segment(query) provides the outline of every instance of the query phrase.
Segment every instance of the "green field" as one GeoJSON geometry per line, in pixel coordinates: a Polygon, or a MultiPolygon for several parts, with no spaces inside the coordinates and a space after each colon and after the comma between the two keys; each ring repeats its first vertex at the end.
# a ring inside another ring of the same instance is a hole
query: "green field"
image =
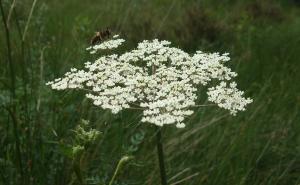
{"type": "MultiPolygon", "coordinates": [[[[226,111],[213,107],[195,109],[195,113],[186,121],[187,125],[183,130],[171,125],[162,129],[168,185],[300,185],[300,2],[296,0],[188,0],[184,1],[176,0],[53,0],[1,0],[2,12],[0,28],[0,185],[108,185],[122,156],[134,156],[131,160],[126,162],[118,172],[113,185],[160,185],[160,176],[155,141],[155,130],[154,126],[140,122],[140,114],[131,110],[126,110],[117,115],[96,107],[78,91],[53,91],[45,83],[62,75],[72,67],[82,68],[84,62],[92,59],[85,49],[95,31],[108,27],[126,40],[125,50],[136,46],[139,41],[156,38],[171,41],[173,45],[192,53],[198,50],[206,52],[229,52],[232,60],[229,66],[240,75],[236,79],[240,89],[245,90],[246,95],[254,100],[245,111],[233,117],[226,111]],[[90,127],[102,132],[96,141],[87,144],[79,157],[75,157],[70,154],[70,149],[77,141],[74,130],[84,120],[89,120],[90,127]],[[14,9],[10,9],[13,1],[15,4],[14,9]],[[8,23],[6,31],[4,22],[8,23]]],[[[200,98],[205,100],[205,95],[200,98]]]]}

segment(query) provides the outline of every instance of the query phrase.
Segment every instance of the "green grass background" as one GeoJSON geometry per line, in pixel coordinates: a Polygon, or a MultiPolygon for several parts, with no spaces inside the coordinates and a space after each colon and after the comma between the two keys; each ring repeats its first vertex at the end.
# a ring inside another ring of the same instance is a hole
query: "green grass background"
{"type": "MultiPolygon", "coordinates": [[[[92,127],[102,132],[100,138],[87,148],[79,164],[83,178],[83,184],[108,184],[118,162],[123,155],[133,155],[134,159],[124,165],[117,177],[114,185],[155,185],[160,183],[159,173],[154,134],[155,130],[152,125],[139,123],[140,113],[126,110],[116,116],[92,105],[80,92],[68,91],[60,92],[52,91],[45,83],[65,73],[73,66],[80,68],[90,57],[85,50],[91,37],[96,30],[108,27],[127,40],[125,49],[135,47],[140,40],[157,38],[171,41],[174,45],[192,53],[199,49],[206,52],[229,52],[232,59],[231,66],[240,75],[236,78],[240,89],[245,90],[247,96],[252,97],[254,101],[247,110],[234,117],[216,107],[200,108],[188,119],[186,128],[178,129],[173,126],[163,127],[163,138],[167,174],[170,185],[300,185],[300,179],[300,24],[300,6],[297,0],[186,0],[84,0],[38,0],[30,21],[27,34],[22,48],[21,38],[33,1],[29,0],[17,1],[10,23],[10,37],[12,60],[12,66],[9,66],[5,31],[2,21],[0,30],[0,185],[55,185],[80,184],[70,158],[64,154],[64,147],[70,145],[74,139],[72,131],[81,119],[89,120],[92,127]],[[11,84],[11,79],[15,79],[15,88],[11,84]],[[16,71],[11,77],[11,67],[16,71]]],[[[2,0],[5,15],[7,15],[12,1],[2,0]]]]}

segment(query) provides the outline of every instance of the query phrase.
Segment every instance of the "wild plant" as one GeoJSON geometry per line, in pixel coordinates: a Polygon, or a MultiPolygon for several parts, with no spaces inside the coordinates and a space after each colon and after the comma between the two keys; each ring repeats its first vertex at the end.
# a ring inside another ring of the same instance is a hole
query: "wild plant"
{"type": "Polygon", "coordinates": [[[223,54],[215,53],[206,53],[199,51],[191,55],[176,47],[171,47],[170,41],[148,40],[141,41],[136,48],[120,54],[114,50],[123,44],[125,40],[116,35],[111,39],[89,47],[86,49],[93,55],[100,55],[94,62],[86,61],[84,69],[79,69],[73,68],[62,77],[46,83],[52,88],[57,90],[76,89],[84,91],[86,97],[92,101],[94,105],[104,109],[109,109],[114,115],[125,109],[132,109],[142,111],[142,115],[141,122],[153,124],[157,126],[157,146],[162,185],[167,185],[167,179],[164,165],[163,150],[161,135],[161,126],[173,124],[178,128],[185,128],[185,118],[194,113],[193,108],[197,107],[216,106],[228,110],[232,115],[236,115],[240,111],[244,111],[247,105],[252,102],[252,99],[244,97],[244,92],[237,89],[237,84],[232,80],[238,75],[225,65],[230,59],[227,53],[223,54]],[[200,91],[207,90],[207,95],[208,101],[212,104],[196,104],[197,100],[197,92],[200,91]],[[101,55],[101,51],[108,51],[113,50],[112,54],[103,54],[101,55]]]}

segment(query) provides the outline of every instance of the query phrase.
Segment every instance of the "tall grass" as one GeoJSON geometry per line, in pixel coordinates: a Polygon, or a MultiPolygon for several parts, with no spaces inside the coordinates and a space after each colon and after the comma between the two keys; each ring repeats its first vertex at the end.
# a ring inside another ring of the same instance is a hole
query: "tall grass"
{"type": "MultiPolygon", "coordinates": [[[[95,30],[109,26],[127,40],[128,47],[134,46],[137,41],[156,37],[172,41],[174,45],[190,51],[200,50],[230,52],[233,59],[232,67],[241,75],[237,78],[241,89],[248,89],[247,94],[253,98],[254,102],[247,111],[235,117],[229,116],[226,112],[213,108],[199,108],[189,120],[186,129],[166,127],[161,138],[164,144],[167,176],[170,184],[241,185],[288,185],[300,183],[300,111],[300,87],[298,83],[300,67],[299,63],[300,51],[300,9],[290,1],[185,1],[158,0],[150,1],[122,1],[118,0],[104,1],[76,1],[72,0],[58,1],[17,1],[11,15],[8,28],[6,24],[12,1],[1,0],[3,11],[0,32],[0,106],[0,184],[22,184],[26,185],[45,184],[80,184],[72,167],[72,161],[65,154],[65,148],[74,140],[71,130],[83,119],[90,120],[90,125],[102,132],[101,138],[88,149],[80,167],[86,184],[108,184],[120,159],[126,155],[132,155],[136,157],[120,170],[114,180],[114,184],[159,184],[160,180],[155,147],[155,128],[149,125],[139,123],[139,113],[131,111],[125,111],[114,117],[108,111],[100,110],[76,92],[53,92],[45,86],[45,82],[65,72],[72,66],[81,66],[88,58],[84,50],[95,30]],[[32,12],[33,3],[36,3],[32,12]]],[[[206,97],[201,95],[201,100],[206,97]]]]}

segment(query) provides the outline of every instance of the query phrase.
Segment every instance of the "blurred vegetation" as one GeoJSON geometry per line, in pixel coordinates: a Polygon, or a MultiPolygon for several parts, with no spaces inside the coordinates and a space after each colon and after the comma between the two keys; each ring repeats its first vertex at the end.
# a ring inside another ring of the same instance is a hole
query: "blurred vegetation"
{"type": "Polygon", "coordinates": [[[82,67],[84,62],[90,59],[85,50],[94,31],[109,27],[128,41],[125,47],[135,47],[137,42],[146,39],[158,38],[172,41],[173,45],[192,52],[196,50],[230,52],[232,59],[231,66],[240,74],[237,79],[240,88],[246,90],[246,94],[254,99],[248,110],[235,117],[230,116],[226,111],[213,108],[200,108],[189,118],[185,129],[177,129],[172,126],[163,128],[163,134],[167,173],[170,185],[188,184],[193,185],[300,185],[300,62],[300,4],[298,0],[191,0],[187,1],[171,0],[63,0],[36,0],[0,0],[5,18],[1,20],[0,39],[0,184],[7,185],[47,185],[108,184],[114,173],[117,165],[125,156],[133,155],[134,159],[129,161],[118,173],[114,185],[152,185],[160,183],[154,138],[154,128],[150,125],[139,123],[139,112],[125,111],[113,117],[110,112],[95,107],[78,92],[55,92],[45,86],[46,82],[65,73],[71,66],[82,67]],[[87,147],[79,148],[80,160],[70,153],[70,148],[76,139],[74,132],[83,119],[90,121],[88,126],[101,132],[100,136],[87,147]],[[6,31],[4,22],[8,23],[6,31]],[[33,16],[28,20],[31,11],[33,16]],[[14,9],[10,9],[14,1],[14,9]],[[27,32],[23,34],[27,24],[27,32]]]}

